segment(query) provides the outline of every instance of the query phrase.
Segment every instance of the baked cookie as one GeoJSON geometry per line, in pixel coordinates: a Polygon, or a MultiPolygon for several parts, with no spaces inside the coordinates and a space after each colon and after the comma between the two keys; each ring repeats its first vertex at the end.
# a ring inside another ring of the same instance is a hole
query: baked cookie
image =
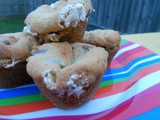
{"type": "Polygon", "coordinates": [[[103,48],[92,45],[81,43],[76,43],[70,44],[66,42],[61,42],[63,43],[47,43],[35,48],[32,52],[32,56],[28,58],[27,69],[28,74],[32,77],[36,84],[39,88],[44,96],[50,100],[53,104],[60,108],[65,109],[69,109],[78,107],[89,101],[93,96],[98,87],[105,70],[106,70],[108,56],[108,52],[103,48]]]}
{"type": "Polygon", "coordinates": [[[36,39],[33,37],[27,34],[28,33],[19,32],[19,33],[1,34],[0,37],[0,75],[0,88],[9,88],[18,86],[26,83],[32,80],[27,74],[26,69],[26,59],[30,54],[34,45],[37,45],[36,39]]]}
{"type": "Polygon", "coordinates": [[[90,0],[60,0],[55,3],[50,5],[43,5],[39,7],[34,11],[29,14],[25,20],[25,24],[27,25],[24,29],[24,31],[29,33],[34,36],[38,36],[40,41],[40,43],[42,43],[54,41],[65,41],[74,42],[78,41],[83,38],[84,33],[88,20],[89,15],[92,10],[92,4],[90,0]]]}
{"type": "Polygon", "coordinates": [[[114,56],[117,52],[119,50],[121,37],[120,38],[120,34],[116,31],[112,30],[101,30],[97,29],[99,30],[90,31],[86,31],[83,38],[80,42],[94,45],[96,46],[105,48],[108,52],[109,53],[108,62],[110,63],[114,56]]]}

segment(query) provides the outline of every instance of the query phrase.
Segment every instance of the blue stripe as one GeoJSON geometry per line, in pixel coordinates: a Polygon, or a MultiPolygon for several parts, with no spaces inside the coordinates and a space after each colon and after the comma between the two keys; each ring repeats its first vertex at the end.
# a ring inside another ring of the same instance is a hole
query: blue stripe
{"type": "MultiPolygon", "coordinates": [[[[139,69],[143,69],[142,66],[146,67],[147,66],[151,66],[152,65],[160,62],[160,58],[150,61],[140,64],[135,67],[130,71],[126,73],[117,75],[114,75],[103,77],[103,80],[101,81],[114,80],[121,78],[125,78],[130,76],[136,73],[139,69]]],[[[125,71],[125,69],[122,71],[120,72],[123,72],[125,71]]]]}
{"type": "MultiPolygon", "coordinates": [[[[158,55],[156,54],[148,54],[150,55],[143,56],[135,59],[130,62],[125,66],[122,68],[118,68],[108,69],[104,74],[104,75],[113,74],[111,73],[116,73],[124,71],[124,69],[127,70],[128,69],[133,65],[138,62],[142,60],[144,60],[148,58],[150,58],[158,55]]],[[[126,58],[127,57],[121,56],[122,57],[126,58]]],[[[121,64],[120,62],[119,64],[121,64]]]]}
{"type": "Polygon", "coordinates": [[[40,93],[40,90],[35,86],[29,86],[31,87],[26,87],[22,88],[14,89],[3,91],[0,92],[0,99],[10,98],[13,97],[24,96],[32,94],[36,94],[40,93]]]}
{"type": "MultiPolygon", "coordinates": [[[[150,66],[155,64],[160,63],[160,58],[157,58],[157,59],[142,63],[136,66],[131,70],[128,72],[127,73],[114,75],[103,77],[103,80],[101,81],[114,80],[121,78],[124,78],[128,76],[130,76],[134,74],[141,69],[143,69],[145,67],[150,66]]],[[[107,74],[109,75],[113,73],[115,74],[115,71],[112,72],[112,70],[109,71],[111,72],[107,74]]],[[[125,67],[121,72],[127,71],[127,70],[125,67]]]]}
{"type": "MultiPolygon", "coordinates": [[[[0,91],[0,99],[11,98],[11,97],[24,96],[33,94],[37,94],[40,93],[39,89],[35,86],[32,86],[28,87],[12,89],[9,90],[9,89],[5,91],[0,91]]],[[[133,74],[138,71],[136,70],[141,68],[141,66],[146,66],[154,64],[158,62],[160,62],[160,59],[154,59],[156,60],[152,60],[148,62],[146,62],[136,66],[136,67],[129,72],[125,74],[117,75],[112,76],[104,77],[102,81],[112,80],[124,77],[125,78],[127,76],[131,76],[131,74],[133,74]]],[[[149,54],[151,55],[144,56],[140,58],[138,58],[134,60],[127,65],[123,68],[114,69],[110,70],[107,70],[107,72],[105,72],[105,75],[109,75],[113,73],[120,72],[122,72],[128,69],[134,64],[137,62],[139,62],[141,60],[155,56],[157,55],[155,54],[149,54]]]]}
{"type": "MultiPolygon", "coordinates": [[[[160,120],[160,107],[156,107],[158,108],[155,108],[149,111],[134,117],[129,119],[130,120],[160,120]]],[[[153,100],[153,102],[154,102],[154,101],[153,100]]]]}

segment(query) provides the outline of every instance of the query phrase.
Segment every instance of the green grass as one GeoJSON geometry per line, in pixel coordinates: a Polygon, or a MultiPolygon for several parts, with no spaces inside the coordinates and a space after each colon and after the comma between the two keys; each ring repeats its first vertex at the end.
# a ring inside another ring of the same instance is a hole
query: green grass
{"type": "Polygon", "coordinates": [[[0,20],[0,34],[6,33],[21,32],[22,31],[24,26],[25,26],[24,22],[24,18],[19,18],[21,19],[12,19],[0,20]]]}

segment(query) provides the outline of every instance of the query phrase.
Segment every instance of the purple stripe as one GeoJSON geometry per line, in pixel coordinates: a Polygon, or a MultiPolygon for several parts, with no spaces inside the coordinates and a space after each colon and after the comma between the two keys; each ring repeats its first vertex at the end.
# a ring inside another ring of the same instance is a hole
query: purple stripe
{"type": "MultiPolygon", "coordinates": [[[[117,106],[115,107],[117,108],[113,108],[109,110],[108,110],[98,113],[86,115],[69,116],[59,116],[47,117],[41,118],[31,119],[34,120],[54,120],[52,119],[57,120],[70,120],[75,119],[73,120],[86,119],[97,119],[105,116],[108,117],[105,115],[108,115],[113,111],[120,108],[121,107],[131,102],[132,101],[133,101],[142,97],[148,94],[152,94],[152,93],[157,91],[160,90],[160,83],[156,85],[155,85],[152,87],[144,91],[139,94],[134,96],[128,100],[124,102],[117,106]]],[[[126,118],[128,118],[127,115],[126,118]]]]}
{"type": "Polygon", "coordinates": [[[110,66],[112,66],[112,69],[115,68],[123,67],[124,66],[138,58],[148,55],[150,55],[152,52],[150,50],[146,49],[143,47],[140,46],[131,50],[129,50],[123,53],[119,56],[118,57],[113,59],[110,66]],[[144,52],[146,53],[143,53],[143,56],[137,55],[138,53],[139,55],[139,51],[144,52]],[[124,57],[121,56],[125,56],[125,59],[128,60],[124,62],[124,57]],[[129,57],[132,55],[132,56],[130,59],[129,57]],[[120,64],[121,62],[121,66],[120,64]]]}
{"type": "Polygon", "coordinates": [[[133,42],[128,42],[120,46],[120,49],[127,47],[134,44],[133,42]]]}
{"type": "Polygon", "coordinates": [[[91,120],[100,118],[106,115],[106,114],[110,114],[108,113],[112,112],[112,110],[108,110],[106,111],[94,114],[84,115],[70,116],[60,116],[46,117],[42,118],[30,119],[31,120],[54,120],[52,119],[57,120],[74,120],[72,119],[77,120],[86,120],[90,119],[88,120],[92,119],[91,120]]]}
{"type": "Polygon", "coordinates": [[[137,99],[148,94],[150,94],[159,90],[160,90],[160,83],[158,84],[157,84],[152,87],[147,89],[140,94],[137,95],[133,98],[136,99],[137,99]]]}
{"type": "MultiPolygon", "coordinates": [[[[144,47],[140,46],[135,48],[122,53],[122,54],[114,59],[112,60],[114,61],[118,61],[118,63],[122,63],[120,62],[124,61],[124,57],[121,56],[125,56],[125,59],[129,60],[127,58],[130,57],[130,56],[135,54],[139,52],[139,51],[146,50],[144,47]]],[[[147,53],[148,54],[149,54],[149,50],[145,52],[147,53]]],[[[135,58],[137,58],[136,56],[135,58]]],[[[131,61],[127,61],[129,62],[131,61]]]]}

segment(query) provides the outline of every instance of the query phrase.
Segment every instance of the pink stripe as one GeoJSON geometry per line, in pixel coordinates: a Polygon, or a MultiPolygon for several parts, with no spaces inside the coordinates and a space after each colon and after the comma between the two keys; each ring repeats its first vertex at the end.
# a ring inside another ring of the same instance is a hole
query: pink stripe
{"type": "Polygon", "coordinates": [[[127,78],[129,79],[123,82],[118,83],[112,86],[106,86],[105,89],[109,92],[97,93],[95,94],[96,98],[101,98],[105,96],[113,95],[124,91],[128,89],[137,82],[137,81],[145,76],[158,70],[160,70],[160,64],[155,64],[157,65],[154,65],[147,67],[142,70],[141,70],[135,74],[131,78],[127,78]]]}
{"type": "Polygon", "coordinates": [[[111,65],[110,63],[110,68],[121,68],[128,64],[129,62],[134,60],[135,59],[143,56],[148,55],[152,53],[153,53],[153,52],[145,48],[140,46],[141,47],[138,47],[136,48],[123,53],[123,54],[116,58],[112,60],[111,65]]]}
{"type": "Polygon", "coordinates": [[[159,101],[160,95],[160,84],[158,84],[146,90],[127,101],[116,107],[118,108],[113,111],[112,112],[112,113],[106,115],[101,118],[101,120],[106,120],[106,118],[108,119],[117,120],[124,119],[128,119],[137,115],[141,114],[150,110],[154,108],[155,108],[160,105],[160,99],[159,101]]]}
{"type": "Polygon", "coordinates": [[[120,49],[127,47],[134,44],[134,43],[129,41],[129,42],[126,43],[120,46],[120,49]]]}
{"type": "MultiPolygon", "coordinates": [[[[133,99],[131,99],[127,101],[122,104],[118,107],[115,108],[117,109],[114,108],[101,113],[93,114],[89,115],[75,116],[63,116],[49,117],[44,119],[49,119],[50,120],[54,118],[55,119],[63,119],[61,120],[65,119],[63,120],[67,119],[65,120],[69,119],[67,120],[72,119],[87,119],[91,118],[96,119],[104,116],[109,117],[110,117],[110,114],[111,114],[113,118],[114,116],[110,113],[109,115],[109,112],[113,111],[112,112],[112,113],[118,111],[118,109],[122,109],[120,107],[126,106],[126,104],[130,104],[130,101],[133,100],[133,99]]],[[[138,80],[140,76],[142,77],[149,73],[153,72],[157,70],[159,70],[160,66],[160,64],[152,66],[151,66],[147,68],[141,72],[137,74],[135,74],[137,75],[133,77],[135,78],[130,78],[133,80],[129,80],[128,83],[125,84],[129,85],[130,83],[130,85],[138,80]]],[[[157,88],[159,91],[160,87],[160,84],[157,85],[145,91],[140,94],[139,94],[135,97],[134,98],[134,100],[140,99],[142,97],[148,95],[146,94],[151,94],[153,92],[157,91],[157,88]]],[[[124,90],[127,90],[127,86],[126,86],[124,90]]],[[[105,96],[107,96],[106,94],[105,96]]],[[[115,114],[117,114],[116,112],[115,114]]],[[[43,119],[45,118],[41,118],[43,119]]]]}
{"type": "Polygon", "coordinates": [[[115,120],[126,119],[130,118],[139,114],[143,113],[156,107],[160,105],[160,100],[159,102],[160,94],[160,84],[158,84],[144,91],[128,100],[121,104],[115,108],[98,113],[94,114],[87,115],[75,116],[60,116],[50,117],[35,119],[36,120],[50,120],[54,119],[57,120],[61,119],[61,120],[82,119],[98,119],[102,120],[111,119],[115,120]]]}

